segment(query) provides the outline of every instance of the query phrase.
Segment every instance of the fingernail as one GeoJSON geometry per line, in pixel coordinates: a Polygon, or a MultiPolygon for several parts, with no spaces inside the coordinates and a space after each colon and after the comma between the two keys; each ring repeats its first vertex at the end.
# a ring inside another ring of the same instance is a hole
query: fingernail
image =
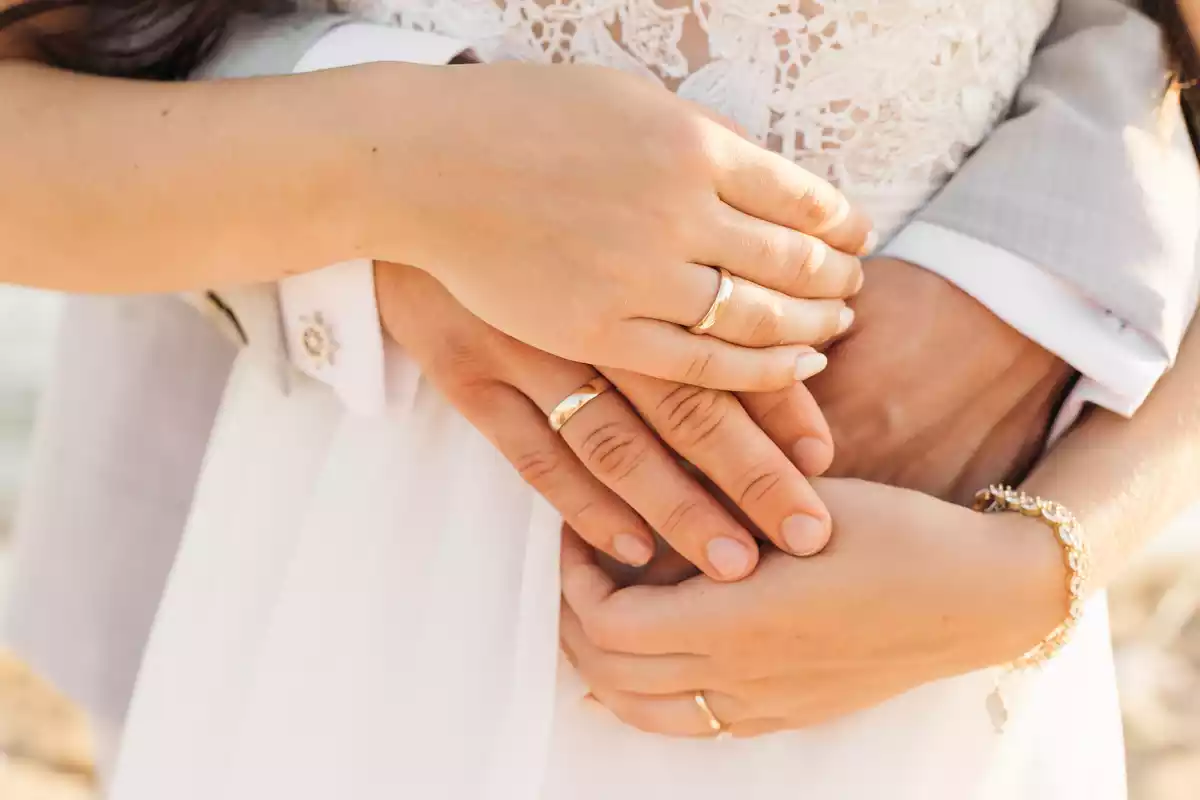
{"type": "Polygon", "coordinates": [[[724,537],[711,540],[706,547],[708,560],[720,577],[727,579],[733,579],[741,577],[749,570],[752,557],[748,547],[739,541],[724,537]]]}
{"type": "Polygon", "coordinates": [[[855,313],[853,309],[848,306],[841,308],[839,315],[839,324],[835,335],[840,335],[850,328],[854,321],[855,317],[855,313]]]}
{"type": "Polygon", "coordinates": [[[626,563],[632,566],[639,567],[648,563],[653,555],[653,548],[641,538],[631,534],[623,533],[615,535],[613,542],[613,548],[617,556],[626,563]]]}
{"type": "Polygon", "coordinates": [[[859,255],[864,257],[871,255],[874,251],[878,244],[878,235],[875,230],[871,230],[867,235],[859,252],[859,255]]]}
{"type": "Polygon", "coordinates": [[[790,551],[797,556],[808,556],[814,554],[823,548],[827,540],[826,529],[822,521],[814,517],[802,514],[798,514],[789,517],[784,520],[781,527],[782,536],[790,551]]]}
{"type": "Polygon", "coordinates": [[[813,352],[811,353],[806,353],[798,357],[795,366],[795,380],[802,381],[817,374],[826,368],[828,360],[824,354],[813,352]]]}

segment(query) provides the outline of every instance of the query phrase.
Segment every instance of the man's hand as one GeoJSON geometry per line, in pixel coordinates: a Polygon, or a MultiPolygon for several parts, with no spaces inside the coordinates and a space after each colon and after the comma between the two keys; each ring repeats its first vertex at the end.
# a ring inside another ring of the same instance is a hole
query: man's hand
{"type": "Polygon", "coordinates": [[[737,736],[812,726],[882,702],[923,683],[1011,660],[1037,643],[1064,618],[1067,611],[1061,548],[1039,521],[1014,514],[983,515],[915,492],[855,480],[817,479],[813,483],[835,519],[836,532],[825,552],[813,559],[797,559],[775,551],[765,553],[757,570],[741,582],[719,585],[701,575],[673,586],[638,586],[621,589],[596,565],[590,549],[564,531],[562,644],[595,698],[625,722],[646,731],[676,736],[711,736],[708,718],[695,706],[694,693],[703,691],[714,714],[737,736]]]}
{"type": "Polygon", "coordinates": [[[578,411],[556,435],[545,417],[560,401],[597,376],[596,369],[545,353],[510,338],[470,314],[430,275],[408,266],[379,264],[376,268],[376,285],[383,327],[419,365],[425,376],[593,546],[628,564],[643,565],[654,554],[654,532],[703,572],[719,580],[736,580],[748,574],[758,561],[758,549],[746,526],[753,524],[790,553],[808,556],[825,546],[832,526],[828,514],[803,476],[828,466],[829,431],[803,385],[784,395],[743,408],[731,395],[612,370],[605,373],[619,390],[604,393],[578,411]],[[676,461],[675,452],[696,466],[721,492],[736,499],[743,526],[676,461]]]}
{"type": "Polygon", "coordinates": [[[808,382],[833,431],[836,453],[830,476],[849,476],[914,489],[960,503],[967,503],[978,488],[1026,471],[1041,451],[1051,419],[1074,373],[1069,366],[1013,329],[972,298],[938,276],[906,262],[882,258],[865,263],[866,283],[856,302],[856,326],[829,351],[829,369],[808,382]]]}

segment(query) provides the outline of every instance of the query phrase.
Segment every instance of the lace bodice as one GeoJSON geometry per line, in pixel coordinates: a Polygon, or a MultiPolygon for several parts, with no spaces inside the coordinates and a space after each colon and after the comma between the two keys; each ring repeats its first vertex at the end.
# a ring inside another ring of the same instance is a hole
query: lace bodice
{"type": "Polygon", "coordinates": [[[889,233],[920,207],[962,163],[969,151],[983,139],[1010,102],[1039,38],[1053,16],[1056,0],[506,0],[343,0],[346,10],[371,19],[460,38],[472,43],[484,60],[519,59],[551,63],[578,62],[610,66],[642,74],[737,121],[758,141],[836,183],[873,215],[881,233],[889,233]]]}

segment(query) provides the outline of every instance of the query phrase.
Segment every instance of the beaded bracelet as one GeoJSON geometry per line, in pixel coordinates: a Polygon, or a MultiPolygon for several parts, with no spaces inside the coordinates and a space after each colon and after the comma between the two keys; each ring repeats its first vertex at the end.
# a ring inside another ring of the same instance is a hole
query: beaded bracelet
{"type": "MultiPolygon", "coordinates": [[[[1035,497],[1006,486],[998,485],[979,491],[975,496],[973,509],[982,513],[1015,512],[1030,517],[1039,518],[1050,527],[1063,547],[1065,563],[1070,574],[1067,584],[1069,607],[1067,618],[1034,647],[1006,666],[1006,671],[1010,672],[1041,665],[1058,653],[1068,641],[1083,612],[1085,586],[1090,576],[1091,560],[1088,544],[1082,534],[1081,526],[1073,514],[1061,504],[1035,497]]],[[[1008,715],[998,686],[988,701],[988,710],[998,731],[1002,729],[1008,715]]]]}

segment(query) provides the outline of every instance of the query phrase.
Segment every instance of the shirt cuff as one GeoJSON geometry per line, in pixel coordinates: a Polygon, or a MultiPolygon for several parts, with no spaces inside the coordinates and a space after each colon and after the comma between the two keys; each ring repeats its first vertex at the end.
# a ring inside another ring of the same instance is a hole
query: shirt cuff
{"type": "Polygon", "coordinates": [[[378,314],[374,285],[373,263],[363,258],[282,280],[278,288],[283,317],[283,327],[289,358],[294,366],[305,374],[330,385],[350,411],[362,414],[379,414],[385,407],[383,334],[378,314]]]}
{"type": "MultiPolygon", "coordinates": [[[[372,261],[357,260],[282,280],[278,290],[288,354],[293,365],[306,375],[330,385],[350,412],[377,415],[386,407],[386,364],[383,335],[379,319],[372,261]]],[[[442,36],[369,23],[346,23],[331,30],[315,43],[298,62],[295,73],[342,67],[369,62],[390,61],[434,65],[446,65],[468,49],[464,42],[442,36]]]]}
{"type": "Polygon", "coordinates": [[[1077,369],[1082,376],[1054,426],[1066,429],[1086,403],[1094,403],[1124,416],[1132,416],[1173,361],[1173,352],[1088,299],[1069,283],[1008,251],[942,226],[918,221],[907,226],[882,250],[881,255],[904,260],[934,272],[980,302],[1009,325],[1077,369]]]}

